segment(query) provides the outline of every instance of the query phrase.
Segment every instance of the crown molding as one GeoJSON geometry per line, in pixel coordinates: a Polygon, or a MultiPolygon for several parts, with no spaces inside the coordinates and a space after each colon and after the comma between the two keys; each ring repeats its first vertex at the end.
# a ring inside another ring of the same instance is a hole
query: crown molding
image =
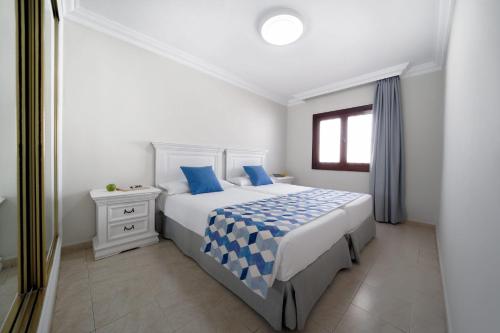
{"type": "MultiPolygon", "coordinates": [[[[426,74],[433,72],[442,70],[445,64],[448,45],[452,22],[454,8],[456,0],[439,0],[439,7],[437,17],[437,36],[434,49],[433,60],[428,62],[412,66],[407,69],[403,69],[400,73],[394,75],[401,75],[406,78],[426,74]]],[[[362,85],[384,78],[384,72],[388,72],[386,77],[395,76],[390,74],[392,67],[375,72],[370,73],[342,81],[332,83],[324,86],[299,93],[294,95],[288,102],[288,107],[294,106],[304,103],[308,99],[362,85]]]]}
{"type": "Polygon", "coordinates": [[[453,13],[455,6],[455,0],[439,0],[439,9],[437,21],[437,37],[435,46],[435,50],[434,59],[436,64],[442,68],[445,65],[447,53],[449,39],[452,23],[453,17],[453,13]]]}
{"type": "Polygon", "coordinates": [[[407,70],[403,73],[402,77],[406,78],[427,74],[433,72],[442,70],[442,66],[438,64],[434,61],[430,61],[425,63],[413,66],[412,66],[407,70]]]}
{"type": "Polygon", "coordinates": [[[294,95],[294,97],[288,101],[287,107],[290,107],[302,104],[308,99],[328,94],[373,82],[386,78],[398,75],[404,78],[407,78],[442,70],[442,66],[433,61],[428,62],[410,67],[408,63],[406,63],[407,67],[403,68],[405,64],[400,65],[391,67],[374,72],[366,74],[346,80],[337,82],[318,88],[294,95]]]}
{"type": "Polygon", "coordinates": [[[62,2],[62,10],[63,18],[71,12],[78,8],[79,6],[79,0],[61,0],[62,2]]]}
{"type": "Polygon", "coordinates": [[[62,0],[64,18],[112,36],[190,67],[216,78],[282,105],[292,106],[304,103],[308,99],[366,84],[382,79],[398,75],[405,77],[411,77],[441,70],[445,64],[454,6],[456,0],[439,0],[439,10],[437,16],[437,36],[434,49],[433,60],[425,63],[412,66],[406,63],[390,67],[344,80],[331,83],[327,85],[298,93],[288,97],[275,93],[246,81],[223,69],[208,63],[199,58],[136,31],[116,22],[99,15],[80,6],[79,0],[62,0]]]}
{"type": "Polygon", "coordinates": [[[340,81],[293,95],[293,98],[288,101],[288,106],[298,105],[308,99],[355,87],[370,83],[379,80],[400,75],[405,71],[409,64],[408,62],[402,64],[396,65],[373,72],[354,77],[346,80],[340,81]]]}
{"type": "Polygon", "coordinates": [[[77,1],[71,1],[65,6],[66,12],[64,18],[109,35],[160,55],[209,75],[282,105],[286,105],[287,97],[271,92],[256,85],[243,80],[231,73],[208,63],[199,58],[136,31],[79,6],[77,1]]]}

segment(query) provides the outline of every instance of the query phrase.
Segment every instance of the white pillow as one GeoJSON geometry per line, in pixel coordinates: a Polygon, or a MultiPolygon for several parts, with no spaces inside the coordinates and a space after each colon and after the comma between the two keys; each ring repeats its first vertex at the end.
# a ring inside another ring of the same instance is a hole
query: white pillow
{"type": "MultiPolygon", "coordinates": [[[[187,180],[175,180],[177,181],[164,182],[166,183],[159,184],[159,187],[167,192],[168,195],[172,195],[186,193],[191,193],[187,180]]],[[[224,190],[231,187],[235,187],[235,185],[224,180],[218,178],[218,180],[221,186],[224,190]]]]}
{"type": "Polygon", "coordinates": [[[175,180],[177,181],[172,181],[163,183],[159,185],[162,189],[166,191],[168,195],[180,194],[185,193],[190,193],[190,189],[187,181],[185,180],[175,180]]]}
{"type": "Polygon", "coordinates": [[[235,177],[228,179],[228,181],[236,185],[241,186],[251,186],[252,184],[249,177],[247,176],[243,176],[239,177],[235,177]]]}
{"type": "Polygon", "coordinates": [[[222,188],[225,190],[232,187],[236,187],[236,185],[229,182],[225,180],[223,180],[218,178],[218,180],[222,188]]]}

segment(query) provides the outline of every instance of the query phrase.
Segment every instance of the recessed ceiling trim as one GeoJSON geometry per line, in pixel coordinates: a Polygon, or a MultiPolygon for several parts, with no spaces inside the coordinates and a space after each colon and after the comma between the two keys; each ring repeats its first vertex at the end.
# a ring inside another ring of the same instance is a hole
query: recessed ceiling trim
{"type": "MultiPolygon", "coordinates": [[[[79,0],[62,0],[64,18],[108,34],[137,46],[166,57],[253,93],[271,100],[277,103],[290,106],[302,103],[307,99],[369,83],[384,77],[376,78],[378,74],[389,73],[396,66],[344,80],[331,83],[327,85],[288,96],[276,93],[248,82],[223,69],[205,62],[201,59],[129,28],[86,9],[80,6],[79,0]]],[[[425,63],[411,66],[404,73],[404,77],[415,76],[441,70],[445,63],[454,6],[456,0],[439,0],[439,11],[437,15],[437,30],[433,59],[425,63]]],[[[395,75],[402,75],[404,70],[400,73],[395,75]]]]}
{"type": "Polygon", "coordinates": [[[433,61],[429,62],[413,66],[412,66],[407,70],[404,72],[403,77],[406,78],[421,75],[427,74],[433,72],[442,70],[442,66],[433,61]]]}
{"type": "MultiPolygon", "coordinates": [[[[437,35],[434,54],[434,60],[409,67],[404,73],[403,77],[411,77],[430,73],[436,71],[440,71],[444,66],[446,61],[446,57],[453,16],[453,12],[456,0],[439,0],[439,7],[437,27],[438,27],[437,35]]],[[[364,76],[369,76],[370,74],[359,76],[343,81],[335,82],[325,86],[294,94],[292,98],[288,101],[288,106],[298,105],[305,102],[305,99],[309,99],[315,97],[369,83],[364,80],[364,76]],[[328,88],[333,89],[328,93],[328,88]]],[[[384,70],[379,71],[383,72],[384,70]]]]}
{"type": "Polygon", "coordinates": [[[292,99],[288,101],[288,106],[300,104],[306,100],[309,99],[339,91],[366,84],[379,80],[395,76],[400,75],[405,71],[409,64],[408,62],[401,64],[358,76],[346,80],[340,81],[293,95],[292,99]]]}
{"type": "Polygon", "coordinates": [[[207,63],[200,59],[178,49],[129,28],[86,9],[81,7],[75,7],[78,3],[75,3],[72,11],[68,12],[64,18],[83,25],[125,41],[137,46],[171,59],[184,65],[191,67],[204,73],[222,80],[231,84],[260,96],[264,97],[282,105],[286,105],[287,101],[286,97],[269,91],[249,82],[244,81],[233,74],[213,65],[207,63]]]}
{"type": "Polygon", "coordinates": [[[443,67],[446,61],[447,51],[448,45],[452,22],[454,8],[455,6],[455,0],[439,0],[439,7],[437,27],[438,29],[436,42],[435,49],[435,61],[438,66],[443,67]]]}

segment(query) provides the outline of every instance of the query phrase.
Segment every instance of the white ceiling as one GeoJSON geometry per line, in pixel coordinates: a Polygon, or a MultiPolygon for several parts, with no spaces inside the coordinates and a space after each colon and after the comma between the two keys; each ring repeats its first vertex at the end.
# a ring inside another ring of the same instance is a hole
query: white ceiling
{"type": "Polygon", "coordinates": [[[365,78],[367,73],[384,75],[386,69],[404,63],[410,62],[410,73],[417,73],[441,69],[443,59],[448,21],[447,5],[452,0],[289,0],[285,1],[263,0],[87,0],[72,1],[65,2],[65,17],[91,26],[142,46],[284,104],[288,102],[335,90],[330,88],[365,78]],[[258,33],[257,22],[264,13],[275,7],[288,7],[298,12],[305,22],[305,33],[296,43],[286,46],[273,46],[264,42],[258,33]]]}

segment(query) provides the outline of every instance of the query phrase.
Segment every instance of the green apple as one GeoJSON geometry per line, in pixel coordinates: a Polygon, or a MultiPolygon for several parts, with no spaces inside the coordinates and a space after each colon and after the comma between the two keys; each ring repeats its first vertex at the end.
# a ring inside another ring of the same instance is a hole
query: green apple
{"type": "Polygon", "coordinates": [[[110,184],[106,185],[106,187],[107,191],[111,192],[116,190],[116,185],[114,184],[110,184]]]}

